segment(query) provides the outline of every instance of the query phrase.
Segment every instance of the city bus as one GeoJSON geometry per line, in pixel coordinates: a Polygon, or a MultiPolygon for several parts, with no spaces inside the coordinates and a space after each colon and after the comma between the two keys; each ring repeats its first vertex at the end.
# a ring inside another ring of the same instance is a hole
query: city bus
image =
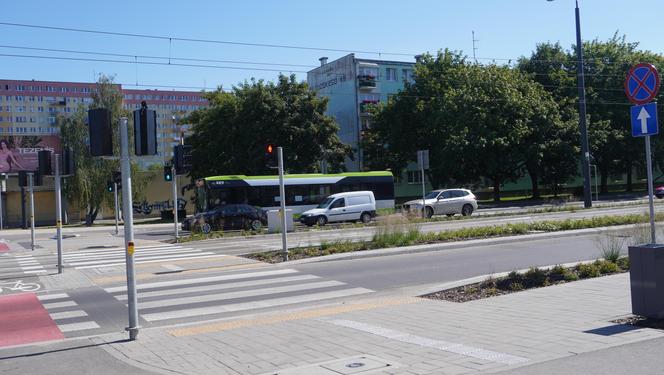
{"type": "MultiPolygon", "coordinates": [[[[284,176],[286,203],[287,208],[291,208],[294,214],[298,214],[315,207],[325,198],[335,193],[368,190],[373,192],[376,200],[376,208],[394,208],[395,202],[393,174],[389,171],[373,171],[371,172],[354,172],[334,174],[289,174],[284,176]]],[[[224,204],[247,204],[267,209],[277,209],[280,205],[279,182],[278,176],[256,176],[233,175],[229,176],[214,176],[204,178],[206,197],[198,197],[197,202],[207,201],[207,207],[197,207],[198,211],[224,204]]],[[[204,193],[197,188],[197,194],[204,193]]]]}

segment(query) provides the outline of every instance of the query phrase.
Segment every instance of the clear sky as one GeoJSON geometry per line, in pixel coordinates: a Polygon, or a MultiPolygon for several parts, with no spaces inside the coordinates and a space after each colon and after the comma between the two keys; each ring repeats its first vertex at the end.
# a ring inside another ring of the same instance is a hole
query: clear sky
{"type": "MultiPolygon", "coordinates": [[[[575,41],[574,0],[413,0],[407,1],[341,0],[329,1],[307,0],[179,1],[163,0],[105,1],[75,0],[53,1],[22,1],[3,1],[0,7],[0,22],[98,30],[172,37],[300,46],[358,51],[379,51],[384,54],[355,53],[360,57],[413,61],[413,54],[447,48],[461,51],[472,56],[472,30],[475,34],[478,58],[514,59],[531,53],[538,42],[557,41],[569,48],[575,41]],[[407,56],[391,55],[386,53],[403,53],[407,56]]],[[[90,34],[0,25],[0,54],[54,56],[168,63],[167,59],[135,58],[131,56],[165,56],[215,60],[240,61],[245,63],[170,61],[174,63],[202,64],[241,68],[230,69],[115,63],[92,61],[64,61],[0,56],[0,78],[91,82],[98,73],[115,75],[115,81],[124,84],[187,86],[198,88],[228,87],[251,77],[273,80],[280,71],[306,71],[319,64],[318,57],[327,56],[332,60],[347,54],[343,52],[243,46],[90,34]],[[8,48],[6,46],[57,49],[122,54],[130,57],[89,55],[8,48]],[[297,67],[253,65],[247,62],[258,63],[306,65],[297,67]],[[277,70],[273,71],[246,70],[251,67],[277,70]]],[[[660,18],[664,11],[664,0],[580,0],[583,39],[609,39],[616,31],[639,43],[642,48],[663,54],[664,44],[660,41],[664,31],[660,18]]],[[[306,80],[306,73],[297,73],[298,78],[306,80]]]]}

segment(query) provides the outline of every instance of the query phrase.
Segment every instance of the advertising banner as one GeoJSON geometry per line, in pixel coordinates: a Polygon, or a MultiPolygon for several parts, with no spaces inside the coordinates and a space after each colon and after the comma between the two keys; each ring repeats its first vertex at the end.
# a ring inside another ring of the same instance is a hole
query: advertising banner
{"type": "Polygon", "coordinates": [[[42,150],[46,150],[57,153],[61,153],[61,144],[60,137],[55,135],[46,135],[42,136],[10,136],[0,137],[0,173],[15,173],[21,171],[35,171],[38,167],[38,152],[42,150]]]}

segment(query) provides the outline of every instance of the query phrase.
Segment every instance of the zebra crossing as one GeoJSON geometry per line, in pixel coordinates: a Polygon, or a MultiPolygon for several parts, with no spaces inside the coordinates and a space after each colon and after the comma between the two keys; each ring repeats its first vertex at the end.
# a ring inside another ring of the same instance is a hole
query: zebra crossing
{"type": "MultiPolygon", "coordinates": [[[[187,279],[181,279],[139,284],[137,290],[139,315],[143,320],[151,323],[172,322],[181,319],[201,317],[207,319],[230,314],[251,313],[261,309],[283,306],[307,302],[315,302],[372,293],[373,290],[351,286],[339,281],[324,279],[318,276],[302,273],[293,269],[278,269],[276,270],[254,270],[250,272],[233,273],[187,279]]],[[[126,286],[104,288],[106,292],[112,295],[119,301],[126,304],[127,299],[126,286]]]]}
{"type": "MultiPolygon", "coordinates": [[[[157,245],[141,246],[135,249],[134,258],[136,264],[155,263],[167,261],[194,260],[212,258],[224,257],[225,255],[214,253],[180,245],[168,244],[161,244],[157,245]]],[[[114,247],[112,248],[89,249],[66,252],[63,256],[64,263],[69,267],[80,269],[121,266],[125,265],[125,251],[124,247],[114,247]]]]}
{"type": "Polygon", "coordinates": [[[42,266],[36,258],[32,255],[17,255],[14,257],[19,267],[24,274],[42,274],[47,272],[43,265],[42,266]]]}
{"type": "Polygon", "coordinates": [[[18,255],[12,256],[8,254],[0,254],[0,278],[28,276],[36,276],[48,274],[48,269],[40,262],[39,258],[32,255],[18,255]]]}
{"type": "Polygon", "coordinates": [[[47,311],[52,319],[63,334],[74,333],[79,333],[83,331],[88,331],[100,328],[99,324],[90,318],[87,312],[80,308],[77,302],[72,299],[68,293],[58,293],[56,294],[48,294],[36,296],[42,305],[47,311]]]}

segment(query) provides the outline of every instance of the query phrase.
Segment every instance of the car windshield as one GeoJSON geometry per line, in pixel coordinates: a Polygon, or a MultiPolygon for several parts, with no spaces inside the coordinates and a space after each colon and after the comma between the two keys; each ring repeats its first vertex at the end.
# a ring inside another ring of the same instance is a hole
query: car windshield
{"type": "Polygon", "coordinates": [[[425,199],[434,199],[438,196],[440,192],[438,191],[433,191],[431,192],[425,196],[425,199]]]}
{"type": "Polygon", "coordinates": [[[329,197],[325,199],[316,207],[319,208],[326,208],[331,204],[334,199],[335,198],[329,197]]]}

